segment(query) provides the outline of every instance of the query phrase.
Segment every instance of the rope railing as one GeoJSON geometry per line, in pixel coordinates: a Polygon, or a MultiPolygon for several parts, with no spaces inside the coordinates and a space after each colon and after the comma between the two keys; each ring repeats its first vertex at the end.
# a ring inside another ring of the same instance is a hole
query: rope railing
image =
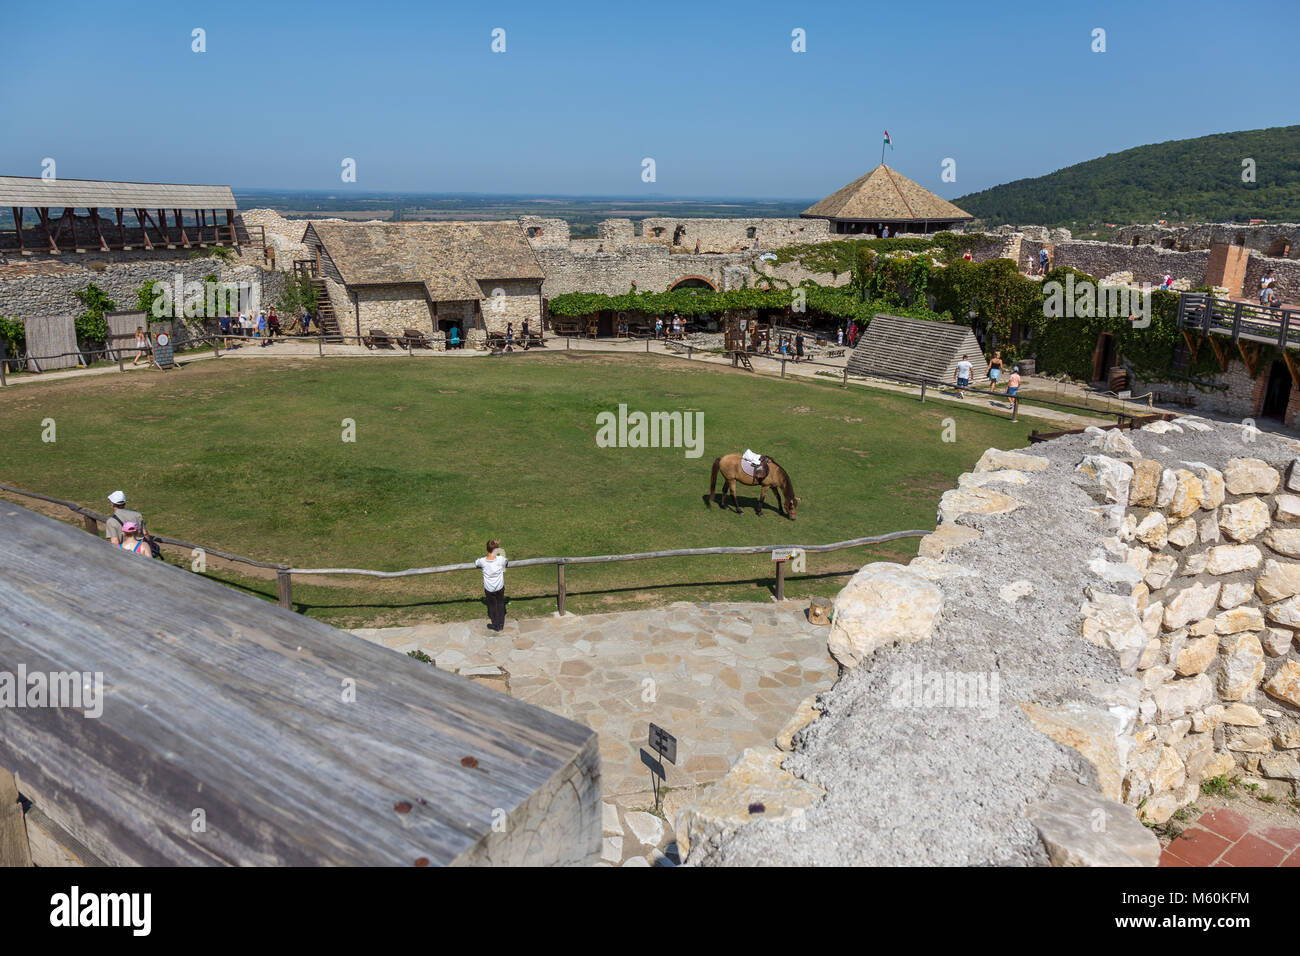
{"type": "MultiPolygon", "coordinates": [[[[930,530],[906,530],[824,544],[792,545],[724,546],[619,554],[527,558],[509,561],[509,567],[555,566],[557,570],[557,611],[565,613],[567,590],[565,572],[566,566],[693,556],[757,554],[779,552],[798,552],[825,553],[895,540],[928,535],[930,530]]],[[[462,571],[478,570],[475,563],[463,563],[395,571],[349,568],[298,568],[280,563],[264,562],[174,538],[150,534],[151,539],[163,544],[215,556],[229,561],[276,572],[279,605],[292,610],[292,575],[307,576],[349,575],[383,578],[397,578],[462,571]]],[[[82,517],[85,529],[94,536],[99,534],[99,525],[109,518],[75,503],[0,483],[0,492],[29,498],[61,506],[82,517]]],[[[776,561],[776,600],[783,600],[789,555],[776,561]]]]}

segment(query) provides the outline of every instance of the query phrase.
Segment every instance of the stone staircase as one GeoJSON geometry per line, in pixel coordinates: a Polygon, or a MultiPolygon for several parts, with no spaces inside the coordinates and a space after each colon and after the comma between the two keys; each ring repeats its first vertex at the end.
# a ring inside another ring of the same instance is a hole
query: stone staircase
{"type": "Polygon", "coordinates": [[[956,364],[965,354],[982,372],[983,354],[977,339],[968,327],[888,315],[877,315],[870,323],[859,339],[847,363],[849,374],[886,376],[920,380],[949,382],[953,380],[956,364]]]}

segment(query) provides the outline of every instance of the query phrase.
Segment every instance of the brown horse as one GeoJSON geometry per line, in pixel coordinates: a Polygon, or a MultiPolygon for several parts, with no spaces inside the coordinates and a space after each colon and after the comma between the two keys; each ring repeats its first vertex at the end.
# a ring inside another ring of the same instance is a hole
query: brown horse
{"type": "Polygon", "coordinates": [[[772,489],[777,500],[777,506],[790,520],[794,520],[797,506],[801,499],[796,496],[789,476],[783,468],[771,459],[767,459],[767,472],[760,482],[744,472],[741,466],[742,456],[739,452],[717,457],[712,466],[710,489],[706,502],[706,506],[712,506],[718,477],[721,471],[724,482],[722,507],[726,507],[726,495],[730,492],[737,513],[741,513],[735,490],[737,482],[747,485],[760,487],[756,513],[762,516],[765,493],[768,488],[772,489]]]}

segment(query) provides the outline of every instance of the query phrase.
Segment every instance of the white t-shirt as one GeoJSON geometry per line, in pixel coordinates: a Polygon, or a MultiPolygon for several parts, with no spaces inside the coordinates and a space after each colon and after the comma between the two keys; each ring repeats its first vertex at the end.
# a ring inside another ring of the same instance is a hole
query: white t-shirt
{"type": "Polygon", "coordinates": [[[490,592],[501,590],[504,586],[504,570],[508,562],[503,552],[497,552],[496,557],[490,560],[485,557],[480,557],[474,564],[482,570],[484,589],[490,592]]]}
{"type": "Polygon", "coordinates": [[[968,379],[971,377],[972,369],[972,363],[964,360],[957,363],[957,377],[964,379],[968,379]]]}

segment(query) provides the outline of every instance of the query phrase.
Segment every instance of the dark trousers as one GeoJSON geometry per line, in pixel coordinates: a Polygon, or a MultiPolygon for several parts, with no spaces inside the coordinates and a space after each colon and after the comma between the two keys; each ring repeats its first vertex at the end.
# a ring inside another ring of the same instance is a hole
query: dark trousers
{"type": "Polygon", "coordinates": [[[491,625],[498,630],[504,626],[505,614],[505,600],[504,587],[496,591],[484,591],[491,625]]]}

